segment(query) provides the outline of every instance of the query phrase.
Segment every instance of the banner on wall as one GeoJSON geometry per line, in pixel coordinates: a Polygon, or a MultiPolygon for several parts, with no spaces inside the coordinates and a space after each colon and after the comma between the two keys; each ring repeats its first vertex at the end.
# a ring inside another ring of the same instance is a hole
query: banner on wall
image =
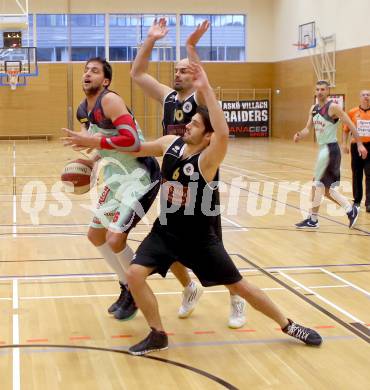
{"type": "Polygon", "coordinates": [[[230,135],[248,137],[269,137],[269,100],[264,100],[232,101],[222,101],[221,104],[230,131],[230,135]]]}

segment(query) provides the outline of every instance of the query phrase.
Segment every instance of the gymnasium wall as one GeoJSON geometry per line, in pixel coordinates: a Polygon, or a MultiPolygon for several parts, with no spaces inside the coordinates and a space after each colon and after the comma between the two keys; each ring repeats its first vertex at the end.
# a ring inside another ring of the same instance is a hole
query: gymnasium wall
{"type": "MultiPolygon", "coordinates": [[[[247,13],[248,63],[205,63],[212,85],[221,88],[272,88],[274,92],[279,88],[280,94],[272,93],[272,133],[274,137],[289,138],[306,123],[308,110],[313,101],[313,89],[316,78],[310,61],[305,51],[297,51],[290,44],[297,40],[297,25],[317,19],[324,34],[333,33],[336,22],[342,27],[336,31],[338,48],[353,47],[337,52],[337,85],[332,93],[344,93],[346,97],[346,108],[358,105],[358,91],[363,88],[370,88],[370,53],[369,38],[370,30],[364,20],[370,6],[366,0],[356,0],[356,9],[361,11],[354,13],[354,5],[340,0],[272,0],[237,0],[227,3],[220,0],[185,3],[163,0],[156,5],[143,0],[132,2],[109,0],[103,2],[79,0],[30,0],[30,12],[58,13],[71,12],[120,12],[166,13],[180,12],[205,13],[224,12],[247,13]],[[347,23],[346,15],[356,14],[357,19],[347,23]]],[[[12,91],[8,88],[0,88],[0,134],[51,134],[58,137],[62,134],[60,128],[67,126],[68,101],[72,102],[70,108],[74,113],[83,96],[80,85],[83,63],[42,63],[39,77],[30,79],[27,87],[12,91]],[[71,85],[71,94],[67,89],[71,85]]],[[[129,106],[133,108],[147,137],[159,136],[161,130],[158,118],[161,113],[159,105],[143,96],[142,92],[132,84],[129,75],[130,63],[113,63],[114,77],[112,87],[123,96],[129,106]]],[[[149,71],[167,85],[172,83],[173,63],[152,63],[149,71]]],[[[74,121],[74,127],[78,129],[78,123],[74,121]]]]}
{"type": "MultiPolygon", "coordinates": [[[[285,138],[291,138],[295,132],[302,129],[305,125],[308,118],[308,111],[314,100],[314,90],[316,78],[310,58],[306,57],[297,59],[276,62],[273,66],[272,129],[272,133],[274,137],[285,138]],[[276,94],[276,90],[280,90],[280,94],[276,94]]],[[[336,52],[336,87],[331,89],[332,94],[345,94],[345,107],[346,111],[359,104],[359,91],[362,89],[370,89],[370,46],[361,47],[336,52]]],[[[309,140],[313,140],[313,134],[310,135],[309,140]]]]}
{"type": "Polygon", "coordinates": [[[272,2],[273,10],[273,33],[271,38],[273,43],[270,60],[277,61],[306,56],[308,55],[308,51],[298,51],[292,44],[298,41],[298,25],[314,21],[322,36],[328,36],[336,33],[336,50],[342,50],[369,45],[370,39],[369,17],[370,13],[370,2],[367,0],[355,0],[351,1],[341,0],[276,0],[272,2]]]}
{"type": "MultiPolygon", "coordinates": [[[[289,138],[306,124],[308,110],[313,101],[314,87],[316,79],[310,59],[306,57],[272,63],[206,63],[205,66],[213,86],[223,88],[272,88],[272,133],[273,137],[289,138]]],[[[71,67],[72,104],[71,109],[74,114],[83,96],[80,84],[83,67],[82,63],[65,64],[61,63],[52,64],[44,63],[40,65],[40,75],[35,78],[30,78],[28,87],[19,87],[15,92],[7,88],[0,88],[0,135],[17,134],[51,134],[58,138],[61,134],[60,128],[67,126],[68,78],[68,68],[71,67]]],[[[337,85],[331,92],[345,94],[346,109],[358,104],[359,89],[370,88],[370,46],[336,52],[337,70],[337,85]]],[[[160,106],[155,102],[145,97],[140,90],[132,84],[129,75],[130,63],[113,63],[114,79],[112,88],[122,95],[129,106],[133,109],[147,137],[156,137],[161,133],[160,124],[157,118],[161,116],[160,106]]],[[[171,85],[173,70],[173,63],[152,63],[149,70],[151,74],[162,82],[171,85]]],[[[75,120],[74,125],[76,130],[79,126],[75,120]]]]}
{"type": "MultiPolygon", "coordinates": [[[[0,91],[0,135],[50,134],[59,138],[62,134],[60,129],[67,126],[68,98],[68,84],[72,89],[72,104],[71,109],[74,114],[84,96],[81,87],[81,78],[84,64],[80,63],[66,64],[52,64],[42,63],[40,67],[40,73],[38,77],[29,79],[29,85],[25,88],[19,87],[14,91],[4,87],[0,91]],[[72,75],[68,82],[68,74],[72,75]]],[[[113,63],[113,81],[111,88],[119,93],[124,99],[128,106],[132,107],[139,122],[147,137],[155,137],[161,134],[160,122],[157,117],[161,117],[161,106],[151,99],[145,98],[141,90],[132,83],[129,74],[131,63],[113,63]]],[[[269,63],[206,63],[205,67],[213,86],[221,88],[270,88],[273,82],[273,65],[269,63]]],[[[173,72],[173,63],[154,63],[150,63],[149,72],[161,82],[172,86],[173,72]]],[[[79,129],[79,123],[74,119],[74,128],[79,129]]]]}

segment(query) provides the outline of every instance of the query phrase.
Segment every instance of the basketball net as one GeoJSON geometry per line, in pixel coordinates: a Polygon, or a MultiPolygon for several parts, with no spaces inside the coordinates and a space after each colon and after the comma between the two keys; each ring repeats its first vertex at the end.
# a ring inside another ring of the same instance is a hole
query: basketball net
{"type": "Polygon", "coordinates": [[[19,70],[7,70],[8,80],[9,84],[11,88],[11,90],[16,90],[17,84],[18,84],[19,70]]]}

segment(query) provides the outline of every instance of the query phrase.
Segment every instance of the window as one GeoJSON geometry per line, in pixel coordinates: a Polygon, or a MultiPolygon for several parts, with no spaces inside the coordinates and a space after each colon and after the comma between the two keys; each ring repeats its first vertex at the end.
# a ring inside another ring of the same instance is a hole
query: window
{"type": "Polygon", "coordinates": [[[181,58],[186,57],[186,40],[188,36],[198,24],[207,19],[211,22],[210,28],[197,45],[197,50],[201,59],[207,61],[245,61],[246,57],[245,50],[245,15],[206,15],[181,15],[180,24],[180,37],[181,49],[180,47],[181,58]]]}
{"type": "MultiPolygon", "coordinates": [[[[23,34],[23,45],[33,46],[33,29],[36,28],[37,40],[37,52],[39,61],[85,61],[91,57],[99,56],[103,57],[107,56],[105,30],[106,14],[36,14],[36,26],[33,26],[33,18],[30,14],[30,33],[28,39],[27,34],[23,34]]],[[[180,16],[180,52],[181,58],[186,57],[186,49],[185,44],[188,36],[200,22],[206,19],[212,23],[209,29],[198,44],[197,49],[201,59],[207,61],[245,61],[246,57],[245,39],[246,25],[246,16],[239,14],[185,14],[180,16]]],[[[109,14],[109,60],[114,61],[133,61],[141,44],[145,39],[155,17],[160,17],[164,15],[144,14],[109,14]]],[[[153,61],[174,61],[176,57],[176,15],[166,15],[169,31],[164,39],[157,41],[150,58],[153,61]]]]}
{"type": "Polygon", "coordinates": [[[71,28],[71,61],[85,61],[92,57],[105,57],[105,14],[70,14],[71,28]]]}
{"type": "Polygon", "coordinates": [[[37,16],[37,52],[39,61],[85,61],[89,58],[98,56],[105,57],[105,14],[73,14],[69,15],[63,14],[58,14],[54,15],[50,14],[41,14],[37,16]],[[71,45],[71,58],[68,50],[69,42],[71,45]],[[71,36],[69,41],[69,23],[71,27],[71,36]]]}
{"type": "Polygon", "coordinates": [[[55,15],[49,14],[45,15],[40,13],[36,17],[37,47],[37,51],[38,61],[69,61],[68,46],[68,18],[66,14],[59,14],[55,15]]]}
{"type": "MultiPolygon", "coordinates": [[[[148,31],[153,22],[155,15],[150,15],[146,14],[140,15],[124,15],[116,14],[110,16],[109,58],[113,61],[131,61],[135,58],[139,45],[145,40],[148,31]]],[[[176,29],[172,27],[176,26],[176,15],[167,16],[169,26],[172,26],[165,38],[157,42],[155,47],[152,52],[151,60],[156,61],[173,61],[176,57],[176,29]]]]}

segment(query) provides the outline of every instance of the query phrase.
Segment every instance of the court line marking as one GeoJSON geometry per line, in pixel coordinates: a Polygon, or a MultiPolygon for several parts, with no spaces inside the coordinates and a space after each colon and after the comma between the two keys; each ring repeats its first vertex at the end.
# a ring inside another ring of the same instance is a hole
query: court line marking
{"type": "Polygon", "coordinates": [[[333,273],[322,268],[320,268],[321,271],[338,280],[339,280],[353,288],[361,292],[367,296],[370,297],[370,292],[368,292],[368,291],[341,277],[333,273]]]}
{"type": "MultiPolygon", "coordinates": [[[[308,213],[308,210],[301,209],[300,207],[291,204],[286,202],[283,202],[277,199],[273,196],[266,196],[257,192],[250,191],[249,189],[244,188],[236,186],[231,183],[225,181],[224,183],[229,185],[229,186],[238,188],[242,191],[264,198],[269,199],[277,203],[279,203],[299,211],[304,211],[308,213]]],[[[346,224],[336,220],[328,217],[318,213],[318,217],[323,218],[321,219],[327,220],[339,225],[347,227],[349,226],[346,224]]],[[[370,231],[365,230],[358,227],[354,227],[353,230],[356,230],[366,234],[366,235],[370,235],[370,231]]],[[[233,172],[231,173],[238,174],[240,173],[239,172],[233,172]]],[[[244,175],[240,175],[245,177],[247,177],[244,175]]]]}
{"type": "MultiPolygon", "coordinates": [[[[221,219],[222,219],[228,222],[236,227],[240,229],[240,231],[248,231],[248,229],[242,226],[236,222],[233,221],[228,218],[225,217],[221,215],[221,219]]],[[[224,229],[222,229],[222,232],[224,232],[224,229]]]]}
{"type": "MultiPolygon", "coordinates": [[[[19,307],[19,299],[18,280],[13,278],[13,283],[12,287],[13,295],[12,299],[13,301],[12,305],[13,311],[13,317],[12,315],[13,324],[12,329],[13,327],[12,344],[20,344],[20,334],[19,315],[14,311],[17,311],[19,307]]],[[[12,363],[12,381],[13,379],[12,385],[13,390],[21,390],[20,377],[20,349],[15,349],[17,350],[13,350],[12,363]]]]}
{"type": "Polygon", "coordinates": [[[328,305],[340,312],[349,318],[350,318],[356,322],[363,324],[365,322],[361,320],[342,308],[326,298],[318,294],[308,287],[299,282],[290,276],[281,271],[278,271],[278,273],[295,284],[299,286],[303,289],[316,297],[327,304],[328,305]]]}
{"type": "MultiPolygon", "coordinates": [[[[7,349],[11,348],[18,351],[23,348],[28,349],[42,348],[47,349],[54,350],[52,349],[68,351],[85,350],[119,353],[127,355],[135,359],[145,359],[157,361],[165,363],[185,369],[209,379],[223,386],[228,389],[233,390],[237,390],[239,389],[222,379],[204,370],[186,364],[160,357],[148,355],[136,356],[132,356],[127,350],[127,348],[123,349],[115,348],[108,348],[91,346],[69,345],[35,344],[31,345],[18,343],[13,345],[1,345],[0,349],[7,349]]],[[[43,351],[38,350],[39,353],[43,351]]]]}
{"type": "MultiPolygon", "coordinates": [[[[310,179],[311,177],[312,179],[312,174],[314,167],[313,165],[312,168],[305,168],[301,166],[294,165],[285,163],[280,161],[274,161],[265,159],[261,159],[259,155],[259,161],[261,161],[276,165],[283,165],[294,168],[299,169],[303,171],[307,171],[311,173],[310,179]]],[[[280,157],[280,159],[288,160],[301,163],[303,161],[297,158],[292,158],[280,157]]],[[[248,156],[244,156],[247,157],[249,161],[254,162],[256,161],[255,153],[248,156]]],[[[343,167],[341,170],[345,171],[350,172],[350,168],[343,167]]],[[[342,177],[351,180],[353,179],[349,176],[344,176],[342,177]]],[[[318,153],[317,149],[315,149],[316,154],[318,153]]],[[[306,174],[309,175],[309,173],[306,174]]]]}
{"type": "MultiPolygon", "coordinates": [[[[74,233],[42,233],[44,234],[38,233],[33,234],[31,233],[18,233],[17,236],[24,238],[46,238],[50,239],[51,235],[53,237],[69,237],[86,236],[86,232],[78,232],[74,233]]],[[[248,231],[248,229],[242,227],[237,229],[230,227],[227,228],[222,230],[223,233],[237,233],[241,232],[248,231]],[[245,230],[242,229],[247,229],[245,230]]],[[[130,232],[130,236],[137,235],[148,235],[149,231],[145,232],[130,232]]],[[[9,237],[10,233],[5,233],[0,235],[0,239],[6,239],[9,237]]]]}
{"type": "MultiPolygon", "coordinates": [[[[69,295],[37,296],[30,296],[20,297],[20,300],[41,300],[58,299],[91,298],[112,297],[116,297],[118,294],[82,294],[78,295],[69,295]]],[[[345,285],[318,285],[316,286],[311,286],[308,288],[315,289],[320,289],[343,288],[348,288],[351,286],[345,285]]],[[[159,296],[174,295],[181,295],[183,291],[168,291],[166,292],[156,292],[153,294],[159,296]]],[[[261,288],[261,290],[266,291],[286,291],[286,289],[282,287],[268,287],[266,288],[261,288]]],[[[222,290],[209,290],[204,291],[204,294],[225,293],[230,292],[226,289],[222,290]]],[[[300,290],[301,288],[296,286],[295,289],[300,290]]]]}
{"type": "MultiPolygon", "coordinates": [[[[0,281],[8,281],[16,278],[20,280],[29,280],[50,279],[57,278],[55,279],[82,278],[102,278],[111,277],[113,280],[117,274],[110,272],[101,272],[99,273],[89,273],[67,274],[52,274],[30,275],[15,275],[1,276],[0,281]]],[[[370,263],[364,263],[360,264],[334,264],[311,266],[297,266],[283,267],[279,266],[267,267],[264,269],[268,274],[268,276],[272,275],[271,272],[284,271],[319,270],[323,267],[352,267],[363,266],[367,267],[370,266],[370,263]]],[[[240,272],[249,273],[256,272],[254,273],[262,272],[257,267],[251,268],[238,267],[240,272]]],[[[246,262],[245,257],[240,254],[236,253],[230,253],[230,256],[234,256],[238,257],[242,261],[246,262]]],[[[93,260],[102,259],[104,258],[91,258],[93,260]]],[[[72,259],[62,259],[67,261],[74,260],[72,259]]],[[[163,280],[160,276],[159,280],[163,280]]],[[[192,275],[193,273],[191,270],[190,272],[192,275]]]]}
{"type": "Polygon", "coordinates": [[[221,170],[222,170],[226,169],[224,167],[227,169],[237,169],[241,171],[246,172],[245,176],[251,177],[254,175],[270,178],[276,180],[281,180],[281,179],[268,175],[254,171],[243,168],[239,168],[239,167],[223,163],[221,165],[221,170]]]}
{"type": "Polygon", "coordinates": [[[13,143],[13,195],[12,199],[13,209],[12,218],[13,216],[12,227],[12,234],[15,239],[17,236],[17,206],[16,185],[16,178],[17,180],[16,173],[16,151],[15,140],[13,143]]]}
{"type": "Polygon", "coordinates": [[[299,292],[294,289],[288,284],[281,280],[273,274],[260,266],[256,263],[248,258],[240,254],[237,255],[247,263],[252,266],[266,276],[267,276],[273,280],[278,284],[284,287],[302,300],[316,309],[327,316],[340,325],[352,333],[356,335],[364,341],[370,344],[370,339],[368,336],[352,326],[325,308],[326,307],[321,306],[314,301],[303,294],[299,292]]]}
{"type": "MultiPolygon", "coordinates": [[[[90,346],[68,345],[42,344],[24,344],[20,345],[0,345],[0,354],[4,354],[8,353],[1,349],[25,348],[24,353],[46,353],[57,352],[76,351],[81,349],[90,350],[88,349],[116,352],[125,352],[128,354],[127,350],[130,346],[119,346],[104,348],[90,346]]],[[[233,345],[263,344],[276,343],[288,343],[307,348],[297,340],[288,337],[288,338],[283,337],[281,338],[273,338],[237,340],[224,340],[184,342],[182,343],[169,343],[169,349],[188,347],[221,346],[228,345],[234,346],[233,345]]],[[[356,335],[338,335],[336,336],[325,336],[323,341],[331,341],[352,340],[356,339],[356,335]]],[[[155,357],[151,355],[144,355],[140,357],[155,357]]]]}

